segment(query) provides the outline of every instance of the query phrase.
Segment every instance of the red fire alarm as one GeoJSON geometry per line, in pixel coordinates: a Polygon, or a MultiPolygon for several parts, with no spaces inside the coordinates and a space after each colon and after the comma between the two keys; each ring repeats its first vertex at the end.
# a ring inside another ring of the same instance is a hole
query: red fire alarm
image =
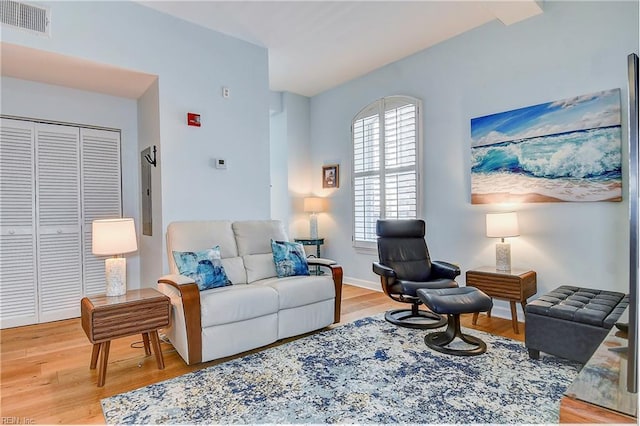
{"type": "Polygon", "coordinates": [[[200,127],[201,125],[200,114],[190,113],[191,112],[187,113],[187,123],[189,126],[193,126],[200,127]]]}

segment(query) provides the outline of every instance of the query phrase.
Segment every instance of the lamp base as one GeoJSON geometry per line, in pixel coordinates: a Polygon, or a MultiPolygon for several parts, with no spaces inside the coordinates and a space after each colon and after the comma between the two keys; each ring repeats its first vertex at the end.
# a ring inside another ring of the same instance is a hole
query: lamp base
{"type": "Polygon", "coordinates": [[[310,216],[310,238],[313,239],[318,239],[318,231],[317,214],[313,212],[310,216]]]}
{"type": "Polygon", "coordinates": [[[105,260],[106,291],[106,296],[121,296],[126,294],[126,258],[122,257],[118,258],[114,257],[105,260]]]}
{"type": "Polygon", "coordinates": [[[511,262],[510,243],[496,243],[496,270],[499,271],[507,272],[511,271],[511,262]]]}

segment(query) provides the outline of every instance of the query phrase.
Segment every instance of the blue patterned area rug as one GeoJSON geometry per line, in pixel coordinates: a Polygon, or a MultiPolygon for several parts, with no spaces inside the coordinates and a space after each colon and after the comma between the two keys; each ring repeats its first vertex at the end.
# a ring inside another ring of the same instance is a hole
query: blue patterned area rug
{"type": "Polygon", "coordinates": [[[429,350],[424,343],[425,331],[396,327],[377,316],[363,319],[253,354],[172,379],[102,400],[103,415],[109,424],[175,424],[350,423],[449,423],[524,423],[529,424],[558,423],[560,397],[578,373],[580,364],[541,354],[541,360],[529,360],[525,346],[520,342],[468,329],[464,331],[484,340],[489,348],[485,354],[473,357],[450,356],[429,350]]]}

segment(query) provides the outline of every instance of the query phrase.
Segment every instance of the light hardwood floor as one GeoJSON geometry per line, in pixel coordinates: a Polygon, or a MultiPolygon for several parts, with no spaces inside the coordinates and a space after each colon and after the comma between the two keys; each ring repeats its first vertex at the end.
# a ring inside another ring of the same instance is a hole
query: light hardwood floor
{"type": "MultiPolygon", "coordinates": [[[[103,398],[144,386],[225,361],[219,360],[188,367],[177,354],[170,344],[162,343],[165,363],[165,370],[158,370],[153,356],[145,357],[140,341],[140,335],[114,340],[111,345],[105,387],[97,388],[97,370],[90,370],[89,365],[92,347],[81,327],[80,318],[51,323],[7,329],[0,332],[1,399],[0,412],[3,424],[73,424],[104,423],[100,402],[103,398]]],[[[341,324],[376,314],[401,305],[390,300],[382,293],[352,286],[344,285],[341,324]]],[[[463,315],[462,325],[522,341],[524,337],[524,325],[520,327],[520,334],[514,334],[510,320],[480,315],[477,326],[471,325],[471,315],[463,315]]]]}

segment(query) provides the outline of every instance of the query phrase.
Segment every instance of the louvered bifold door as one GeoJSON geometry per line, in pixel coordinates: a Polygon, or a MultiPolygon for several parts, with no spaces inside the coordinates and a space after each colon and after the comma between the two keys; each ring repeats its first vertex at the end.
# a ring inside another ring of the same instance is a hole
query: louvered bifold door
{"type": "Polygon", "coordinates": [[[85,295],[104,294],[106,290],[104,257],[97,257],[92,254],[92,221],[98,219],[121,217],[121,178],[120,155],[120,133],[116,131],[111,131],[88,129],[81,129],[82,200],[83,222],[84,288],[85,295]]]}
{"type": "Polygon", "coordinates": [[[2,119],[0,123],[0,327],[4,328],[30,324],[37,322],[37,293],[34,188],[34,135],[33,124],[16,120],[2,119]]]}
{"type": "Polygon", "coordinates": [[[82,293],[82,268],[80,202],[79,129],[74,127],[44,124],[36,124],[36,195],[38,234],[38,270],[40,322],[44,322],[79,316],[82,293]]]}

